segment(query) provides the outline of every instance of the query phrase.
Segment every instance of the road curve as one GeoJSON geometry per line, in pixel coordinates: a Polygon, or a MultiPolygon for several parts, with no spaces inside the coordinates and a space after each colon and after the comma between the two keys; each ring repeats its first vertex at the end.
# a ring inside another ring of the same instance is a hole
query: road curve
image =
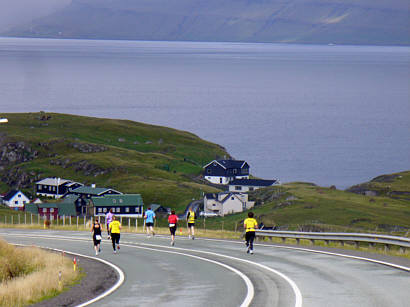
{"type": "MultiPolygon", "coordinates": [[[[203,239],[189,240],[184,237],[177,237],[176,246],[171,248],[168,236],[159,236],[148,238],[142,235],[123,233],[121,237],[121,252],[115,256],[107,239],[103,241],[103,251],[99,257],[116,265],[125,272],[125,281],[118,290],[91,306],[184,306],[276,306],[280,307],[365,306],[374,307],[407,306],[410,299],[409,287],[410,283],[410,273],[408,268],[399,269],[376,263],[326,254],[314,253],[304,250],[291,249],[270,245],[256,245],[254,255],[246,254],[243,243],[220,240],[203,239]]],[[[78,232],[44,230],[0,229],[0,236],[12,243],[31,244],[56,248],[92,256],[93,252],[90,233],[78,232]]]]}

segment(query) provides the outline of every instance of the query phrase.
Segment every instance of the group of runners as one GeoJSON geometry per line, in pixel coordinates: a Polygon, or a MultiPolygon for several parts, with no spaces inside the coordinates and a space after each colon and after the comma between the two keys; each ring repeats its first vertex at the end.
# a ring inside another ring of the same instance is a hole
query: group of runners
{"type": "MultiPolygon", "coordinates": [[[[108,237],[112,241],[112,245],[114,253],[120,250],[120,241],[121,223],[116,218],[111,209],[110,209],[105,218],[108,237]]],[[[258,223],[254,217],[253,211],[248,213],[248,218],[244,220],[245,237],[246,243],[246,252],[252,254],[253,254],[253,244],[255,237],[255,231],[258,227],[258,223]]],[[[103,228],[97,217],[92,225],[91,231],[93,234],[93,239],[95,254],[98,255],[101,251],[101,244],[103,228]]],[[[155,236],[154,227],[156,216],[155,212],[149,207],[144,216],[147,235],[148,237],[155,236]]],[[[168,224],[171,237],[171,246],[175,246],[175,235],[178,225],[178,217],[173,209],[168,217],[168,224]]],[[[197,217],[191,206],[186,217],[187,221],[189,238],[193,240],[195,239],[195,222],[197,217]]]]}

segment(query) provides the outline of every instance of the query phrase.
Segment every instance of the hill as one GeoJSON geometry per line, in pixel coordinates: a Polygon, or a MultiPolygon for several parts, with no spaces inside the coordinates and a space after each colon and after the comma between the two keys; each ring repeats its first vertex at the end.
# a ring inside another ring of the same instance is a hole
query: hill
{"type": "MultiPolygon", "coordinates": [[[[316,231],[360,231],[390,233],[410,236],[410,170],[401,173],[379,176],[369,182],[353,187],[356,193],[351,192],[351,188],[345,191],[322,187],[309,183],[287,183],[277,187],[272,187],[255,191],[250,194],[250,199],[257,201],[254,210],[258,220],[267,226],[276,226],[283,230],[316,231]],[[362,193],[368,194],[369,186],[378,193],[369,193],[372,195],[363,195],[362,193]],[[366,188],[359,191],[358,186],[366,188]]],[[[208,227],[218,228],[223,220],[225,229],[235,229],[235,223],[240,228],[241,222],[246,216],[246,212],[238,214],[230,215],[223,218],[207,219],[208,227]]]]}
{"type": "Polygon", "coordinates": [[[75,180],[87,184],[93,183],[101,187],[111,187],[126,193],[142,193],[145,204],[156,203],[182,210],[194,198],[200,198],[201,191],[208,192],[216,191],[216,189],[192,180],[201,173],[203,165],[216,158],[230,155],[221,147],[205,141],[190,133],[182,131],[123,120],[106,119],[51,113],[20,113],[18,114],[1,114],[9,119],[9,123],[0,125],[0,166],[1,174],[0,191],[5,192],[12,187],[21,189],[29,195],[33,195],[34,182],[44,177],[58,177],[75,180]]]}
{"type": "Polygon", "coordinates": [[[70,4],[55,12],[27,23],[21,24],[0,34],[10,36],[104,39],[210,41],[255,42],[281,42],[292,43],[406,45],[410,44],[409,2],[404,0],[382,1],[363,0],[359,1],[349,0],[292,0],[288,1],[270,0],[143,0],[139,1],[127,0],[73,0],[70,4]]]}

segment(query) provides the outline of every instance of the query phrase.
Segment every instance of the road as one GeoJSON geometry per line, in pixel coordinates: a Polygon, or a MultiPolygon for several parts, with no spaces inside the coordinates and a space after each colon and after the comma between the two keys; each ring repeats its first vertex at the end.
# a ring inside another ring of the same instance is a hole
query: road
{"type": "MultiPolygon", "coordinates": [[[[124,272],[125,281],[116,291],[91,306],[240,306],[317,307],[344,307],[349,306],[374,307],[409,306],[410,298],[410,272],[408,266],[401,269],[361,260],[265,244],[255,245],[255,255],[246,254],[243,242],[207,239],[189,240],[185,237],[177,237],[175,247],[171,247],[169,237],[165,236],[157,236],[150,238],[140,234],[122,233],[121,238],[121,249],[119,254],[113,254],[109,240],[103,240],[102,253],[98,256],[117,266],[124,272]]],[[[61,249],[86,255],[94,256],[90,233],[64,231],[44,230],[0,229],[0,236],[12,243],[30,244],[61,249]]]]}

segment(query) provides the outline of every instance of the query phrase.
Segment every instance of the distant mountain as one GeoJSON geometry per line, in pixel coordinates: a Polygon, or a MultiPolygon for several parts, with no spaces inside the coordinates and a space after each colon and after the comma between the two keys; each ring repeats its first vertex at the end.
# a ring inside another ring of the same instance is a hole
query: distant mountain
{"type": "Polygon", "coordinates": [[[410,45],[410,2],[406,0],[137,0],[72,0],[71,4],[52,14],[18,26],[0,34],[5,36],[48,37],[101,39],[162,40],[261,42],[289,42],[293,43],[410,45]]]}

